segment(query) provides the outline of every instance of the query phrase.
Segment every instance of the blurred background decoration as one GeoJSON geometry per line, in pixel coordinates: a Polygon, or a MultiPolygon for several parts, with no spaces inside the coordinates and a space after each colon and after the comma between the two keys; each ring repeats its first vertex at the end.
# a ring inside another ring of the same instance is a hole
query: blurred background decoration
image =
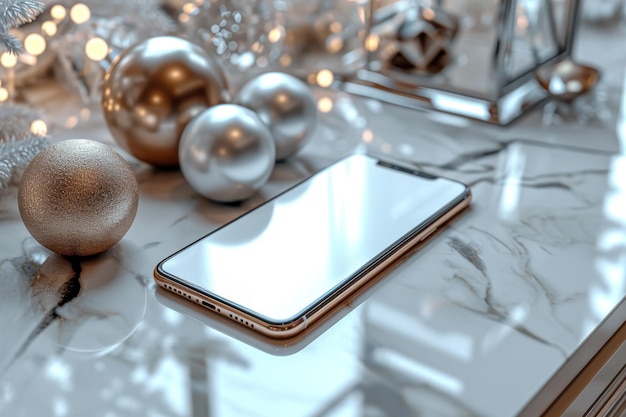
{"type": "MultiPolygon", "coordinates": [[[[19,56],[4,52],[0,57],[0,102],[21,101],[21,88],[36,85],[46,79],[52,79],[79,96],[86,107],[99,102],[104,73],[115,57],[139,42],[155,36],[179,36],[198,44],[217,59],[224,71],[233,98],[248,80],[261,73],[276,71],[289,73],[319,88],[337,88],[406,106],[449,113],[505,126],[540,102],[552,97],[552,92],[539,84],[538,71],[571,57],[577,20],[604,23],[622,19],[625,0],[262,0],[258,1],[232,0],[45,0],[45,10],[33,21],[12,29],[10,33],[25,49],[19,56]]],[[[326,98],[317,104],[321,111],[330,111],[334,105],[326,98]]]]}
{"type": "Polygon", "coordinates": [[[314,81],[317,73],[323,69],[344,75],[354,72],[365,64],[366,56],[364,45],[368,30],[370,8],[368,0],[264,0],[251,2],[246,0],[214,0],[182,1],[170,0],[170,9],[176,14],[183,34],[212,51],[220,57],[227,73],[231,76],[230,82],[234,87],[245,83],[249,78],[261,72],[274,71],[288,72],[301,78],[314,81]]]}
{"type": "Polygon", "coordinates": [[[540,87],[534,75],[536,70],[571,55],[579,5],[577,0],[515,0],[489,1],[467,0],[399,0],[395,1],[373,0],[372,26],[367,45],[369,53],[368,65],[348,81],[347,90],[355,93],[369,95],[395,103],[428,110],[436,110],[502,125],[508,124],[533,106],[547,97],[548,93],[540,87]]]}
{"type": "Polygon", "coordinates": [[[14,30],[15,37],[23,43],[25,51],[13,59],[7,59],[7,53],[3,54],[0,63],[1,74],[18,97],[13,97],[10,93],[6,99],[19,99],[19,90],[15,91],[16,87],[35,84],[50,74],[71,91],[78,93],[85,102],[99,100],[100,87],[104,71],[108,63],[119,53],[138,42],[147,38],[165,33],[173,33],[176,29],[175,24],[161,8],[158,0],[109,0],[105,2],[94,0],[64,1],[46,2],[46,10],[33,21],[14,30]]]}

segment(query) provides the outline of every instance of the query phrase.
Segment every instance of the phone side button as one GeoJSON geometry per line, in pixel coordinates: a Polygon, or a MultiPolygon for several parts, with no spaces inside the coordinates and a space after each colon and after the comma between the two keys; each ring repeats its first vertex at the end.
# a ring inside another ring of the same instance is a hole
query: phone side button
{"type": "Polygon", "coordinates": [[[436,226],[432,226],[432,227],[426,230],[419,240],[420,242],[423,241],[429,236],[437,230],[437,228],[436,226]]]}

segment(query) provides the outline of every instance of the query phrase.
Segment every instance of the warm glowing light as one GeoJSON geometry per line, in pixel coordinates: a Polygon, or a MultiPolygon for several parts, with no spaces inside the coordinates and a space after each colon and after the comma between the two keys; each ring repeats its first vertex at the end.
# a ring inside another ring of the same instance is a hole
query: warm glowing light
{"type": "Polygon", "coordinates": [[[365,129],[362,134],[362,138],[363,142],[367,143],[371,143],[373,140],[373,132],[369,129],[365,129]]]}
{"type": "Polygon", "coordinates": [[[343,28],[343,26],[341,22],[339,21],[333,21],[329,26],[330,31],[333,33],[340,33],[343,28]]]}
{"type": "Polygon", "coordinates": [[[13,68],[17,63],[17,55],[12,54],[7,52],[4,52],[0,57],[0,65],[1,65],[6,68],[13,68]]]}
{"type": "Polygon", "coordinates": [[[25,37],[24,42],[24,49],[29,53],[35,56],[41,55],[46,49],[46,41],[44,37],[40,34],[36,33],[31,33],[25,37]]]}
{"type": "Polygon", "coordinates": [[[284,32],[284,29],[280,26],[273,28],[268,34],[268,39],[271,43],[275,43],[279,41],[282,37],[284,32]]]}
{"type": "Polygon", "coordinates": [[[318,101],[317,105],[318,109],[321,113],[326,113],[330,112],[333,108],[333,100],[328,97],[321,97],[318,101]]]}
{"type": "Polygon", "coordinates": [[[343,41],[340,36],[336,36],[332,37],[329,37],[329,41],[327,43],[327,49],[329,53],[338,53],[343,47],[343,41]]]}
{"type": "Polygon", "coordinates": [[[283,54],[279,59],[279,61],[280,65],[286,67],[292,64],[292,60],[291,56],[287,54],[283,54]]]}
{"type": "Polygon", "coordinates": [[[77,24],[81,24],[87,22],[91,18],[91,14],[90,10],[88,6],[82,3],[76,3],[70,10],[70,17],[73,22],[77,24]]]}
{"type": "Polygon", "coordinates": [[[376,51],[378,48],[380,44],[380,36],[377,34],[371,34],[366,38],[365,45],[366,49],[371,52],[376,51]]]}
{"type": "Polygon", "coordinates": [[[316,81],[319,86],[323,87],[327,87],[331,86],[334,80],[334,77],[331,71],[327,69],[323,69],[318,72],[316,76],[316,81]]]}
{"type": "Polygon", "coordinates": [[[193,3],[187,3],[183,5],[182,9],[184,13],[188,14],[192,14],[197,8],[197,6],[193,3]]]}
{"type": "Polygon", "coordinates": [[[58,30],[56,23],[52,21],[47,21],[42,24],[41,28],[42,32],[48,36],[54,36],[57,32],[57,28],[58,30]]]}
{"type": "Polygon", "coordinates": [[[4,101],[8,100],[9,96],[8,90],[6,88],[2,87],[0,87],[0,102],[4,102],[4,101]]]}
{"type": "Polygon", "coordinates": [[[57,20],[61,20],[65,18],[67,13],[65,7],[57,4],[53,6],[50,10],[50,14],[53,19],[57,20]]]}
{"type": "Polygon", "coordinates": [[[427,20],[432,21],[435,17],[435,11],[431,8],[425,8],[424,10],[423,8],[422,15],[425,20],[427,20]]]}
{"type": "Polygon", "coordinates": [[[99,37],[95,37],[88,40],[85,46],[85,52],[88,58],[94,61],[100,61],[106,58],[109,52],[108,44],[105,40],[99,37]]]}
{"type": "Polygon", "coordinates": [[[80,110],[79,114],[81,119],[83,120],[87,120],[90,118],[91,112],[88,108],[84,108],[80,110]]]}
{"type": "Polygon", "coordinates": [[[181,13],[178,17],[179,22],[184,23],[185,23],[189,22],[190,18],[191,17],[187,14],[181,13]]]}
{"type": "Polygon", "coordinates": [[[47,133],[47,125],[44,120],[38,119],[34,121],[33,121],[30,126],[30,130],[33,134],[42,135],[46,135],[47,133]]]}

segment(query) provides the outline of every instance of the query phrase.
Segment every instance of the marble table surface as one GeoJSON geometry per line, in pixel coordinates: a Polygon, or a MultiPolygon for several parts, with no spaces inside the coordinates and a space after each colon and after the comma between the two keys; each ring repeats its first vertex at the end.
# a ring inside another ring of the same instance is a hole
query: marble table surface
{"type": "MultiPolygon", "coordinates": [[[[540,108],[505,128],[423,113],[327,90],[315,94],[333,98],[334,110],[321,116],[315,135],[302,152],[276,167],[269,183],[256,195],[238,206],[219,205],[197,196],[177,170],[160,171],[127,156],[140,185],[139,212],[130,230],[118,244],[102,255],[75,263],[49,252],[31,238],[20,219],[14,194],[0,199],[0,415],[21,416],[371,416],[482,416],[505,417],[540,414],[567,382],[563,364],[582,363],[607,339],[599,325],[620,325],[626,317],[622,304],[626,291],[626,124],[623,42],[607,30],[585,28],[578,40],[576,55],[601,67],[603,76],[596,92],[601,109],[588,120],[543,124],[540,108]],[[159,260],[347,153],[365,150],[394,156],[428,172],[458,179],[471,186],[474,196],[471,210],[392,272],[373,291],[310,338],[290,347],[268,346],[204,316],[197,308],[160,292],[152,282],[152,270],[159,260]]],[[[97,104],[86,105],[71,97],[48,91],[32,93],[31,100],[49,111],[52,140],[82,137],[116,145],[103,122],[97,104]]],[[[621,40],[624,28],[613,28],[621,40]]]]}

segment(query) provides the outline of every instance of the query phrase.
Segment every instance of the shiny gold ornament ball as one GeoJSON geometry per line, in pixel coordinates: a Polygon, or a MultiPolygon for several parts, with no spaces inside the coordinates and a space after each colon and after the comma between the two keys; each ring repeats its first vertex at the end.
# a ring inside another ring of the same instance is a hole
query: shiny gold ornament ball
{"type": "Polygon", "coordinates": [[[27,229],[40,244],[52,251],[65,256],[88,256],[103,252],[119,241],[126,233],[134,220],[138,206],[138,185],[133,172],[127,162],[108,145],[88,139],[72,139],[56,143],[39,153],[25,169],[19,186],[18,203],[20,214],[27,229]]]}
{"type": "Polygon", "coordinates": [[[181,38],[169,36],[161,36],[148,39],[122,52],[113,62],[104,77],[102,89],[102,107],[108,128],[119,145],[138,159],[156,166],[173,167],[178,165],[178,148],[180,137],[188,122],[205,109],[214,105],[227,102],[229,98],[226,80],[218,62],[198,45],[181,38]]]}

